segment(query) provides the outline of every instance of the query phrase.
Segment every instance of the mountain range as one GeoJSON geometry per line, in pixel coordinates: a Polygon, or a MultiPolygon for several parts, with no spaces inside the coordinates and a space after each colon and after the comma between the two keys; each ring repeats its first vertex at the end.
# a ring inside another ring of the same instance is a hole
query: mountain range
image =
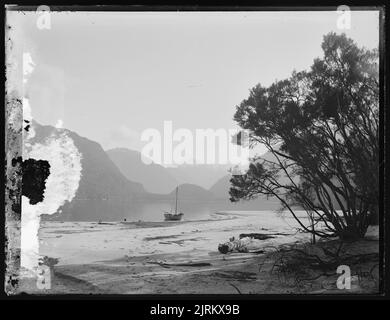
{"type": "Polygon", "coordinates": [[[123,148],[118,148],[104,151],[99,143],[81,136],[74,132],[66,129],[60,129],[47,125],[41,125],[34,120],[32,124],[35,134],[30,143],[44,143],[47,138],[52,135],[58,135],[64,132],[70,137],[81,154],[82,176],[74,199],[60,208],[56,214],[46,217],[47,219],[62,220],[97,220],[102,219],[119,220],[138,210],[142,204],[148,204],[161,201],[170,202],[174,199],[176,186],[179,186],[179,199],[195,203],[219,201],[221,205],[221,210],[255,210],[276,209],[278,204],[274,201],[267,201],[264,197],[251,201],[244,201],[233,205],[229,200],[230,174],[228,174],[228,166],[198,165],[191,166],[187,165],[174,168],[167,168],[157,164],[147,164],[143,163],[139,152],[123,148]]]}
{"type": "Polygon", "coordinates": [[[129,180],[125,178],[100,145],[96,142],[80,136],[75,132],[65,129],[58,129],[54,127],[46,125],[41,125],[33,120],[32,125],[36,134],[31,140],[31,144],[40,143],[44,143],[47,138],[52,135],[58,135],[64,132],[71,138],[82,156],[81,161],[82,173],[78,189],[74,198],[70,203],[66,203],[61,209],[53,218],[58,217],[60,213],[61,219],[70,220],[79,220],[82,211],[77,209],[77,205],[80,201],[106,199],[115,198],[120,199],[124,198],[133,200],[137,198],[145,196],[146,192],[141,184],[129,180]]]}
{"type": "Polygon", "coordinates": [[[142,183],[146,191],[159,194],[166,194],[171,192],[177,185],[186,184],[194,184],[208,190],[216,181],[224,176],[228,173],[229,165],[220,165],[196,164],[190,165],[186,164],[174,167],[165,167],[159,164],[153,163],[149,164],[145,164],[142,160],[140,152],[124,148],[114,148],[106,151],[108,155],[125,177],[132,181],[142,183]]]}
{"type": "Polygon", "coordinates": [[[142,184],[146,191],[159,194],[166,194],[170,192],[179,184],[175,177],[165,168],[163,166],[154,163],[146,164],[142,161],[140,152],[124,148],[116,148],[105,151],[108,156],[126,178],[128,179],[142,184]]]}

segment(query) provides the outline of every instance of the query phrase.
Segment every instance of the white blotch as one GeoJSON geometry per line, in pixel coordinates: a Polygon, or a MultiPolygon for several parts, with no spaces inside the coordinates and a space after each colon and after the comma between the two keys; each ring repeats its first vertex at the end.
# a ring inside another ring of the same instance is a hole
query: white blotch
{"type": "Polygon", "coordinates": [[[29,141],[35,136],[35,131],[33,127],[32,126],[32,120],[31,109],[28,98],[23,98],[22,102],[23,108],[23,142],[24,140],[23,147],[23,158],[25,158],[24,153],[25,153],[25,149],[30,147],[31,145],[29,141]]]}
{"type": "MultiPolygon", "coordinates": [[[[42,143],[32,143],[31,139],[35,136],[34,129],[32,125],[32,113],[28,98],[23,95],[23,160],[31,158],[38,160],[47,160],[50,165],[50,173],[46,181],[46,187],[44,193],[44,200],[34,205],[30,204],[28,198],[23,196],[22,201],[21,228],[21,266],[34,273],[39,264],[39,239],[38,235],[40,224],[40,215],[45,214],[50,215],[55,213],[67,201],[71,201],[74,197],[77,191],[81,177],[81,155],[71,139],[64,130],[59,130],[55,132],[42,143]],[[29,130],[24,130],[30,124],[29,130]]],[[[23,53],[23,84],[26,83],[35,66],[30,53],[23,53]]],[[[62,119],[60,122],[58,127],[62,127],[62,119]]]]}
{"type": "Polygon", "coordinates": [[[35,65],[35,64],[32,59],[31,55],[29,52],[25,52],[24,54],[23,52],[23,81],[24,85],[27,81],[29,75],[33,72],[35,65]]]}
{"type": "Polygon", "coordinates": [[[43,144],[33,144],[28,153],[28,158],[32,158],[38,160],[47,160],[50,165],[50,173],[46,181],[46,188],[44,194],[44,200],[34,205],[31,205],[28,198],[22,197],[22,208],[21,265],[29,270],[33,270],[38,266],[39,254],[39,243],[38,234],[41,214],[46,214],[50,215],[55,213],[66,201],[71,201],[74,197],[78,188],[81,175],[81,156],[71,138],[64,132],[52,134],[43,144]]]}

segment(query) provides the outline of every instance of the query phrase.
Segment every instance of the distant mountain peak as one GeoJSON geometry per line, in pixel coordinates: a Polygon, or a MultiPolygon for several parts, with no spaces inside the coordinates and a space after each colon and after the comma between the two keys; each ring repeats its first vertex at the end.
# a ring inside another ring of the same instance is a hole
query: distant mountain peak
{"type": "Polygon", "coordinates": [[[138,182],[142,184],[148,192],[163,194],[169,193],[178,183],[176,179],[169,173],[167,169],[160,165],[155,163],[149,164],[144,163],[141,153],[137,151],[125,148],[114,148],[106,151],[107,154],[123,174],[126,177],[130,180],[138,182]]]}
{"type": "MultiPolygon", "coordinates": [[[[193,184],[186,183],[178,186],[178,198],[181,199],[192,199],[200,201],[205,200],[210,200],[214,198],[212,193],[208,190],[207,190],[200,186],[193,184]]],[[[174,196],[176,192],[176,188],[171,191],[170,195],[174,196]]]]}
{"type": "MultiPolygon", "coordinates": [[[[36,135],[31,139],[31,143],[42,143],[51,136],[60,134],[64,131],[73,140],[74,144],[82,156],[81,161],[82,167],[81,178],[75,198],[71,202],[64,205],[54,217],[65,220],[83,220],[82,211],[78,209],[78,201],[91,200],[122,199],[129,199],[144,196],[146,192],[141,184],[129,180],[124,176],[107,155],[99,143],[81,136],[74,132],[63,128],[59,129],[49,125],[41,125],[37,122],[33,120],[32,125],[36,135]]],[[[103,214],[111,214],[107,212],[103,214]]],[[[88,220],[92,219],[89,216],[88,220]]]]}

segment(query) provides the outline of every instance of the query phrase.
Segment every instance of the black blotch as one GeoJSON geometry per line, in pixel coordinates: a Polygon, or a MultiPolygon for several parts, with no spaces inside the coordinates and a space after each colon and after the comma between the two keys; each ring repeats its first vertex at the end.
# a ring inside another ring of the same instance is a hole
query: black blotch
{"type": "Polygon", "coordinates": [[[14,168],[17,164],[22,164],[23,160],[22,162],[22,157],[20,156],[16,158],[13,158],[11,163],[14,168]]]}
{"type": "Polygon", "coordinates": [[[35,204],[44,200],[44,191],[46,187],[46,180],[50,173],[50,165],[48,161],[44,160],[26,159],[28,160],[23,161],[23,167],[22,190],[22,194],[30,199],[29,204],[35,204]]]}
{"type": "Polygon", "coordinates": [[[30,126],[30,125],[28,125],[24,128],[28,133],[30,126]]]}
{"type": "Polygon", "coordinates": [[[15,214],[16,215],[20,215],[21,211],[21,205],[19,201],[15,202],[13,202],[12,205],[12,209],[15,214]]]}
{"type": "Polygon", "coordinates": [[[12,287],[16,287],[19,281],[18,279],[18,275],[14,274],[10,276],[9,275],[9,279],[8,282],[10,283],[12,287]]]}
{"type": "Polygon", "coordinates": [[[20,221],[21,211],[21,199],[20,195],[22,187],[22,165],[23,161],[21,156],[12,159],[11,162],[12,167],[14,167],[14,174],[10,175],[8,179],[9,179],[7,186],[6,184],[6,189],[8,192],[9,202],[11,205],[11,212],[9,212],[10,216],[16,221],[20,221]]]}

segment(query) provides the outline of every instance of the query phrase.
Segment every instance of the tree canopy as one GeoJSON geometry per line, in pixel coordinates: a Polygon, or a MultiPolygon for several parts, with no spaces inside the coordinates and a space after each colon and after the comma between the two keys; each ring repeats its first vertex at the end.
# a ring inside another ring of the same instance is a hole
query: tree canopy
{"type": "Polygon", "coordinates": [[[250,199],[260,194],[278,197],[284,208],[290,211],[304,230],[322,237],[360,238],[364,236],[370,221],[370,217],[378,213],[379,181],[378,167],[379,161],[379,85],[378,50],[369,50],[358,47],[356,43],[342,34],[329,33],[325,35],[322,43],[323,57],[315,59],[309,71],[293,72],[288,79],[276,82],[266,88],[259,84],[250,90],[249,97],[236,106],[234,118],[241,128],[249,132],[250,145],[264,144],[274,157],[274,162],[260,157],[252,158],[250,167],[244,175],[236,175],[231,178],[230,200],[250,199]],[[324,226],[320,228],[309,228],[296,214],[294,207],[298,205],[305,210],[317,222],[324,226]]]}

